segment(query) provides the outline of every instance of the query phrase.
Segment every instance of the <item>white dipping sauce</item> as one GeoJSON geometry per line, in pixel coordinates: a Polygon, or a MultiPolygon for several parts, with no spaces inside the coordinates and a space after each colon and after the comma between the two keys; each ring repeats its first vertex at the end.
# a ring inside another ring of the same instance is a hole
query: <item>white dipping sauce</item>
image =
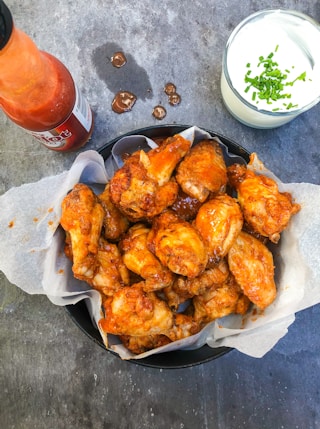
{"type": "Polygon", "coordinates": [[[221,90],[226,107],[238,120],[250,126],[258,128],[273,128],[287,123],[304,111],[315,105],[320,100],[320,25],[305,15],[293,11],[273,10],[268,10],[254,14],[238,25],[229,38],[224,55],[221,82],[221,90]],[[306,80],[296,80],[292,86],[284,86],[282,93],[291,94],[291,98],[281,98],[268,104],[266,100],[260,100],[258,96],[258,90],[252,87],[248,92],[244,92],[249,84],[245,82],[245,74],[251,69],[250,77],[259,76],[265,69],[262,64],[258,67],[259,57],[268,57],[269,53],[273,53],[272,61],[279,64],[275,67],[288,76],[282,83],[292,82],[306,71],[306,80]],[[255,100],[252,99],[254,90],[256,94],[255,100]],[[288,105],[294,106],[288,110],[288,105]]]}

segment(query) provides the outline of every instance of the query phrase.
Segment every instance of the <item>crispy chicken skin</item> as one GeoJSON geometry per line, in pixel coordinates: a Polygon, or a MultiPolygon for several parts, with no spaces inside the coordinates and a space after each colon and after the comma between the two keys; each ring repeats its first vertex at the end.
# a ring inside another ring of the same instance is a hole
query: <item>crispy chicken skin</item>
{"type": "Polygon", "coordinates": [[[291,194],[279,192],[278,186],[274,180],[264,175],[259,175],[242,165],[234,164],[228,168],[228,174],[230,185],[236,189],[238,196],[238,200],[242,210],[245,220],[252,229],[255,232],[269,238],[272,242],[277,243],[280,238],[280,234],[287,226],[292,216],[300,210],[300,205],[293,202],[291,194]]]}
{"type": "Polygon", "coordinates": [[[173,204],[170,207],[179,217],[186,221],[192,221],[196,216],[199,209],[202,204],[198,199],[191,197],[182,191],[182,190],[179,186],[179,189],[177,197],[173,204]]]}
{"type": "Polygon", "coordinates": [[[249,234],[242,231],[235,240],[228,253],[228,262],[230,270],[246,296],[260,309],[264,309],[272,303],[276,296],[276,286],[274,280],[274,267],[272,254],[264,244],[256,238],[249,234]]]}
{"type": "Polygon", "coordinates": [[[172,327],[163,334],[140,336],[121,336],[120,338],[124,345],[132,352],[136,354],[143,353],[154,348],[163,346],[170,343],[187,337],[195,334],[199,332],[202,326],[199,322],[195,320],[192,316],[178,313],[174,315],[174,321],[172,327]]]}
{"type": "Polygon", "coordinates": [[[118,240],[127,230],[129,227],[129,221],[112,202],[110,198],[110,186],[108,182],[103,192],[97,196],[103,208],[105,213],[103,223],[103,235],[107,240],[114,241],[118,240]]]}
{"type": "Polygon", "coordinates": [[[201,330],[202,327],[200,323],[192,316],[180,313],[174,313],[174,321],[173,326],[164,334],[172,341],[176,341],[188,337],[197,333],[201,330]]]}
{"type": "Polygon", "coordinates": [[[174,202],[178,193],[178,185],[172,175],[177,164],[188,150],[190,146],[190,142],[178,135],[166,140],[163,144],[147,153],[141,150],[130,156],[125,162],[124,166],[117,171],[110,182],[110,193],[112,202],[132,221],[139,221],[151,218],[157,215],[174,202]]]}
{"type": "Polygon", "coordinates": [[[231,274],[226,281],[221,285],[214,285],[203,293],[194,297],[193,299],[194,311],[194,320],[204,323],[207,323],[219,318],[226,316],[233,313],[245,314],[249,307],[250,303],[249,299],[244,296],[239,286],[231,274]]]}
{"type": "Polygon", "coordinates": [[[209,256],[209,261],[218,261],[224,257],[228,252],[234,240],[241,230],[243,225],[243,216],[239,205],[235,199],[226,194],[219,195],[204,203],[199,210],[194,223],[195,228],[198,230],[205,243],[209,256]]]}
{"type": "Polygon", "coordinates": [[[222,259],[218,265],[208,268],[196,278],[187,278],[182,276],[178,276],[172,285],[163,290],[164,293],[169,306],[174,310],[178,310],[179,305],[196,295],[199,295],[215,285],[221,285],[226,281],[230,273],[225,259],[222,259]]]}
{"type": "Polygon", "coordinates": [[[103,306],[106,317],[100,320],[100,327],[105,332],[117,335],[143,336],[148,335],[162,334],[172,327],[174,322],[173,314],[166,303],[157,297],[154,292],[146,292],[142,289],[144,285],[140,282],[131,286],[127,286],[123,287],[113,294],[113,296],[104,300],[103,306]]]}
{"type": "Polygon", "coordinates": [[[204,202],[208,197],[210,193],[218,193],[224,190],[227,183],[227,170],[222,151],[218,143],[212,140],[204,140],[193,146],[179,165],[177,169],[176,179],[184,192],[192,197],[197,198],[200,202],[204,202]]]}
{"type": "Polygon", "coordinates": [[[98,290],[107,296],[110,296],[122,286],[129,284],[129,272],[122,259],[120,253],[116,244],[110,243],[100,237],[98,253],[96,257],[97,263],[97,268],[92,278],[87,278],[86,280],[94,289],[98,290]]]}
{"type": "Polygon", "coordinates": [[[140,354],[148,351],[152,349],[166,345],[170,343],[171,341],[167,336],[160,334],[156,335],[137,336],[123,335],[119,337],[124,346],[134,354],[140,354]]]}
{"type": "Polygon", "coordinates": [[[148,237],[148,247],[159,259],[163,265],[167,267],[174,273],[193,278],[197,276],[204,271],[208,261],[208,255],[203,241],[200,235],[192,225],[181,219],[171,210],[167,210],[153,220],[152,228],[148,237]]]}
{"type": "Polygon", "coordinates": [[[159,260],[148,248],[147,243],[147,239],[150,229],[149,227],[142,223],[137,223],[129,229],[127,233],[119,244],[122,254],[123,261],[128,269],[145,279],[144,288],[145,291],[155,291],[169,286],[174,281],[174,275],[169,269],[163,266],[159,260]]]}
{"type": "Polygon", "coordinates": [[[60,221],[62,227],[69,235],[72,248],[73,265],[72,269],[75,277],[82,280],[86,280],[94,275],[98,264],[96,256],[97,256],[99,245],[99,240],[102,228],[104,215],[104,211],[96,196],[88,186],[83,184],[76,184],[69,194],[62,200],[62,213],[60,221]]]}

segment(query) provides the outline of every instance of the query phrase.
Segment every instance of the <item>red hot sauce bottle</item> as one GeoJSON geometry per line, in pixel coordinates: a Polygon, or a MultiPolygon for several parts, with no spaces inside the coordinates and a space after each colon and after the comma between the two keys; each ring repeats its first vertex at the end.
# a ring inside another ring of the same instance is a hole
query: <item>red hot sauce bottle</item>
{"type": "Polygon", "coordinates": [[[33,41],[23,32],[15,27],[11,14],[4,2],[0,0],[0,107],[11,120],[32,135],[47,148],[57,151],[69,151],[76,150],[81,147],[90,139],[93,129],[93,118],[91,109],[88,103],[79,91],[69,71],[58,59],[46,52],[39,50],[33,41]]]}

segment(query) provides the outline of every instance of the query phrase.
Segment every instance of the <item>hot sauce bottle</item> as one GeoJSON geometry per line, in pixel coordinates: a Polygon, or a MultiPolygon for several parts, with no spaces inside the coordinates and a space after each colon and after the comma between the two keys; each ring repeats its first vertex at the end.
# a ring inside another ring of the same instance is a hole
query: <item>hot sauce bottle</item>
{"type": "Polygon", "coordinates": [[[0,0],[0,107],[3,111],[12,121],[32,135],[41,143],[49,149],[57,151],[70,151],[78,149],[90,139],[93,129],[93,118],[90,106],[78,89],[69,71],[58,59],[46,52],[39,50],[33,41],[23,32],[15,27],[11,14],[4,2],[0,0]]]}

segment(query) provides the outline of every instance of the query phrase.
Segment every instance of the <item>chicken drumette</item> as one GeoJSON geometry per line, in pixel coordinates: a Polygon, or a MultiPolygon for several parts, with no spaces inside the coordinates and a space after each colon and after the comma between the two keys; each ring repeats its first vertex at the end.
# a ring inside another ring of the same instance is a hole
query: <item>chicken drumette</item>
{"type": "Polygon", "coordinates": [[[69,242],[71,243],[73,266],[72,267],[75,277],[82,280],[86,280],[92,278],[95,273],[98,266],[97,255],[99,247],[99,241],[103,223],[104,215],[104,211],[96,196],[88,186],[83,184],[76,184],[69,194],[65,197],[62,203],[62,213],[60,223],[63,228],[67,233],[69,242]]]}

